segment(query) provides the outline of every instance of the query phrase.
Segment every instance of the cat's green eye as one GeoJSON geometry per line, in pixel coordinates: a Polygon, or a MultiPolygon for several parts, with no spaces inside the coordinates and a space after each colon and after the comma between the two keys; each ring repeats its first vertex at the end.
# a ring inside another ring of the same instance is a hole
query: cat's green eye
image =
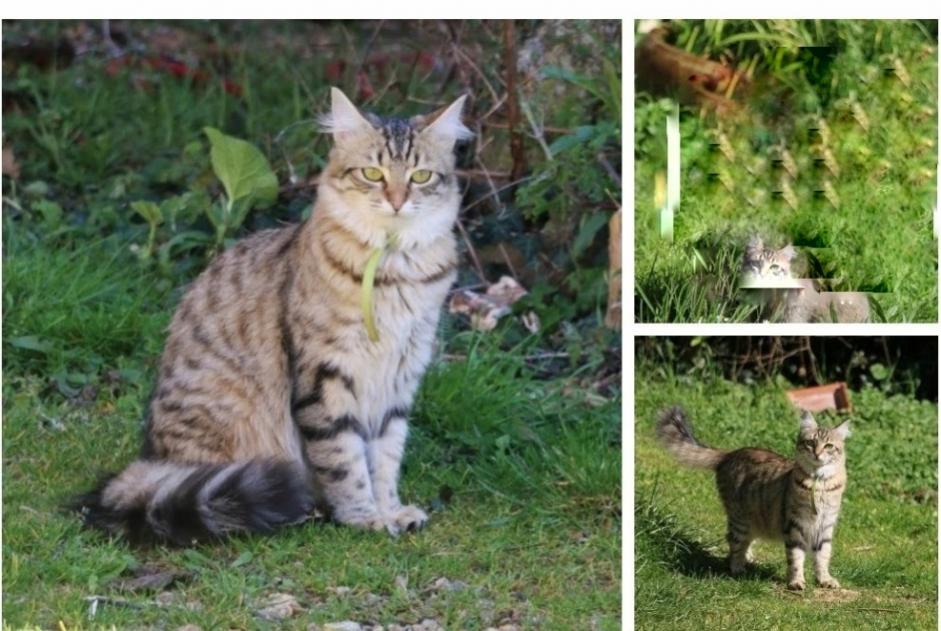
{"type": "Polygon", "coordinates": [[[426,170],[418,170],[412,173],[411,177],[411,181],[417,184],[422,184],[426,183],[430,180],[432,176],[432,172],[430,170],[426,170]]]}
{"type": "Polygon", "coordinates": [[[834,449],[834,445],[829,443],[825,445],[825,449],[829,451],[833,450],[834,449]]]}
{"type": "Polygon", "coordinates": [[[366,180],[373,182],[377,182],[383,180],[383,174],[381,170],[377,168],[373,167],[367,167],[360,170],[366,180]]]}

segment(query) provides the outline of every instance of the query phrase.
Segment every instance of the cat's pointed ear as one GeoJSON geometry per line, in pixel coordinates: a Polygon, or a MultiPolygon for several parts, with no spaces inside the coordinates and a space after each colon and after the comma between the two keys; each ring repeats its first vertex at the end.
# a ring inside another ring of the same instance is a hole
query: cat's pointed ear
{"type": "Polygon", "coordinates": [[[779,254],[785,257],[789,260],[793,260],[797,255],[796,251],[792,244],[788,244],[783,248],[779,252],[779,254]]]}
{"type": "Polygon", "coordinates": [[[461,116],[464,104],[467,96],[463,95],[449,105],[425,116],[417,117],[416,123],[420,126],[423,134],[435,137],[447,143],[453,143],[471,138],[474,134],[463,124],[461,116]]]}
{"type": "Polygon", "coordinates": [[[844,440],[851,435],[850,426],[850,421],[848,420],[833,429],[834,433],[838,436],[843,440],[844,440]]]}
{"type": "Polygon", "coordinates": [[[810,412],[806,410],[802,410],[800,420],[800,428],[801,432],[806,432],[815,431],[818,427],[816,422],[813,416],[810,412]]]}
{"type": "Polygon", "coordinates": [[[333,134],[335,141],[340,142],[352,135],[371,129],[372,125],[366,117],[362,114],[342,91],[332,86],[331,91],[331,108],[330,112],[320,117],[319,122],[322,130],[333,134]]]}

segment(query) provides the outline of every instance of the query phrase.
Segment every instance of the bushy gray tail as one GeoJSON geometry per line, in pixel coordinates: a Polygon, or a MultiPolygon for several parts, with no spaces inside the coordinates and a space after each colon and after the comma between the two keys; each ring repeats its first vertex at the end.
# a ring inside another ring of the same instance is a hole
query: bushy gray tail
{"type": "Polygon", "coordinates": [[[685,412],[681,407],[675,406],[661,412],[656,428],[656,434],[662,445],[682,464],[693,467],[715,469],[721,461],[727,452],[705,446],[698,441],[693,434],[691,425],[685,412]]]}
{"type": "Polygon", "coordinates": [[[303,521],[313,509],[313,500],[306,475],[297,465],[282,461],[251,461],[228,464],[183,464],[164,461],[137,460],[119,474],[102,479],[96,489],[74,500],[71,507],[78,511],[86,524],[125,537],[134,542],[162,542],[185,545],[242,532],[268,533],[280,526],[303,521]]]}

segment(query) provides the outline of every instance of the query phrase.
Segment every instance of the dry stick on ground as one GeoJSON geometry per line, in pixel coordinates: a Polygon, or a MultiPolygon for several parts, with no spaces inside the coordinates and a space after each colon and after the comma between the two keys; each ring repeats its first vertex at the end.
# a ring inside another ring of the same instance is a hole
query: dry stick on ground
{"type": "Polygon", "coordinates": [[[489,287],[490,284],[486,277],[478,256],[469,236],[460,219],[458,219],[457,226],[462,238],[464,241],[477,273],[480,279],[489,287]]]}
{"type": "Polygon", "coordinates": [[[547,160],[552,161],[553,159],[553,155],[551,150],[545,140],[544,130],[538,125],[526,100],[522,100],[521,103],[522,110],[526,117],[532,129],[533,137],[537,142],[545,153],[547,160]]]}
{"type": "Polygon", "coordinates": [[[601,166],[617,185],[619,188],[623,184],[619,173],[609,162],[603,152],[599,152],[596,157],[601,166]]]}
{"type": "Polygon", "coordinates": [[[504,41],[504,66],[507,95],[507,122],[509,127],[510,143],[510,150],[512,161],[511,176],[513,180],[519,179],[526,170],[526,160],[522,134],[520,130],[521,125],[519,99],[517,84],[517,59],[515,41],[515,26],[513,20],[505,20],[503,29],[504,41]]]}
{"type": "Polygon", "coordinates": [[[620,329],[622,316],[621,285],[621,209],[617,210],[609,221],[609,261],[608,300],[604,323],[610,329],[620,329]]]}
{"type": "Polygon", "coordinates": [[[519,277],[502,241],[497,245],[503,257],[505,262],[509,269],[513,278],[519,283],[519,277]]]}

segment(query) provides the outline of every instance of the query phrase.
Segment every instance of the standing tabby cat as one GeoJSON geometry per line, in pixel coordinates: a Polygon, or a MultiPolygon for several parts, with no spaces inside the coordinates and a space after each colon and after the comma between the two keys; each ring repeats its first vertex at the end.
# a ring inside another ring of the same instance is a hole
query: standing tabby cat
{"type": "Polygon", "coordinates": [[[300,225],[257,233],[217,257],[187,291],[173,319],[149,412],[145,443],[140,458],[77,501],[86,522],[117,534],[181,543],[244,531],[264,532],[303,519],[317,503],[342,524],[393,533],[420,528],[428,518],[419,507],[401,504],[396,485],[407,432],[406,420],[417,388],[430,359],[441,306],[456,275],[457,253],[453,229],[461,200],[455,173],[455,143],[471,135],[460,119],[464,97],[434,114],[403,120],[361,114],[340,90],[332,89],[332,112],[322,121],[335,140],[310,219],[300,225]],[[380,252],[372,309],[364,306],[366,263],[380,252]],[[378,340],[367,333],[366,313],[373,312],[378,340]]]}
{"type": "Polygon", "coordinates": [[[751,559],[750,544],[757,538],[784,540],[788,565],[788,588],[801,591],[804,587],[804,556],[811,551],[814,556],[814,572],[818,585],[825,588],[839,588],[839,583],[829,573],[832,539],[846,481],[844,442],[849,433],[849,420],[832,429],[818,427],[810,412],[802,413],[794,460],[764,449],[748,448],[727,451],[706,447],[697,441],[684,411],[677,406],[662,413],[656,429],[658,437],[666,449],[683,465],[715,470],[718,489],[727,515],[730,571],[733,575],[742,573],[751,559]]]}

